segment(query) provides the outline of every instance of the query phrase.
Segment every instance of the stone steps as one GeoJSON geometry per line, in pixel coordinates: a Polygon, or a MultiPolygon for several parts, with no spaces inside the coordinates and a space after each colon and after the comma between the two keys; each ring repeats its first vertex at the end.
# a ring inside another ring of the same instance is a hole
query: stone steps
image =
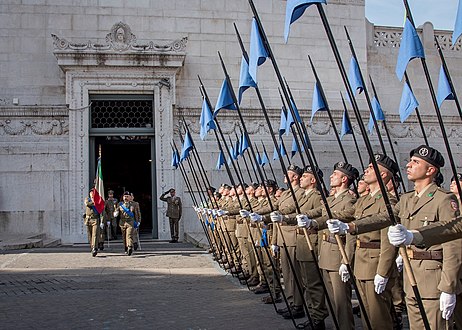
{"type": "Polygon", "coordinates": [[[61,244],[61,239],[47,238],[45,233],[41,233],[39,234],[33,234],[25,235],[15,234],[7,235],[0,237],[0,250],[14,250],[27,249],[49,247],[53,247],[57,246],[61,244]]]}

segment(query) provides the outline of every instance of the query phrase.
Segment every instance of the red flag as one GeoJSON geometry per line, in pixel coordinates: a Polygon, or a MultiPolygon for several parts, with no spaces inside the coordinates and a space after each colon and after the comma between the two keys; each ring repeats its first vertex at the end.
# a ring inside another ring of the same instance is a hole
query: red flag
{"type": "Polygon", "coordinates": [[[102,172],[101,169],[101,158],[99,158],[98,161],[94,190],[94,194],[93,198],[95,207],[98,213],[100,214],[103,212],[105,203],[104,189],[102,172]]]}

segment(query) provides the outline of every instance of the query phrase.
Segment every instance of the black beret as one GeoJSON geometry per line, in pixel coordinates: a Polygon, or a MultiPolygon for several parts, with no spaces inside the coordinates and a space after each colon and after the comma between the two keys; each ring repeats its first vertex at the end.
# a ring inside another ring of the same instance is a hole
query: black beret
{"type": "Polygon", "coordinates": [[[270,187],[277,188],[277,184],[276,181],[275,181],[271,179],[267,179],[263,181],[263,183],[266,187],[270,187]]]}
{"type": "Polygon", "coordinates": [[[410,157],[414,156],[422,159],[426,161],[432,165],[437,167],[439,168],[444,166],[445,162],[443,157],[441,153],[435,149],[431,147],[424,145],[422,145],[410,151],[410,157]]]}
{"type": "MultiPolygon", "coordinates": [[[[375,154],[374,157],[377,163],[382,166],[389,170],[394,176],[399,170],[399,168],[395,161],[393,160],[389,157],[385,155],[381,154],[375,154]]],[[[371,159],[370,162],[371,164],[371,159]]]]}
{"type": "Polygon", "coordinates": [[[295,173],[299,176],[301,176],[303,174],[303,170],[299,167],[297,165],[291,164],[287,169],[287,171],[291,171],[295,173]]]}
{"type": "Polygon", "coordinates": [[[439,186],[441,186],[442,185],[444,181],[444,177],[442,173],[439,170],[438,172],[434,179],[435,183],[439,186]]]}
{"type": "Polygon", "coordinates": [[[337,170],[345,174],[352,180],[356,180],[356,177],[357,179],[359,175],[359,171],[354,167],[350,164],[342,161],[338,162],[334,165],[334,171],[337,170]]]}
{"type": "Polygon", "coordinates": [[[246,189],[249,185],[248,184],[243,182],[244,183],[240,183],[239,182],[238,187],[241,186],[242,186],[243,189],[246,189]]]}
{"type": "Polygon", "coordinates": [[[211,186],[206,189],[210,191],[213,193],[217,190],[213,187],[211,186]]]}
{"type": "Polygon", "coordinates": [[[112,190],[108,190],[108,194],[111,194],[112,193],[113,195],[114,191],[112,190]]]}
{"type": "Polygon", "coordinates": [[[130,192],[129,191],[126,191],[122,194],[125,196],[126,195],[130,195],[130,192]]]}
{"type": "MultiPolygon", "coordinates": [[[[304,173],[310,173],[314,174],[313,168],[309,165],[307,165],[303,170],[304,173]]],[[[316,170],[317,174],[321,180],[323,177],[323,173],[320,169],[316,167],[316,170]]]]}
{"type": "MultiPolygon", "coordinates": [[[[456,175],[458,180],[461,181],[462,181],[462,173],[457,173],[456,175]]],[[[454,181],[455,181],[454,176],[451,178],[451,182],[454,181]]]]}
{"type": "Polygon", "coordinates": [[[253,182],[249,185],[251,186],[255,189],[257,189],[259,186],[259,184],[255,182],[253,182]]]}

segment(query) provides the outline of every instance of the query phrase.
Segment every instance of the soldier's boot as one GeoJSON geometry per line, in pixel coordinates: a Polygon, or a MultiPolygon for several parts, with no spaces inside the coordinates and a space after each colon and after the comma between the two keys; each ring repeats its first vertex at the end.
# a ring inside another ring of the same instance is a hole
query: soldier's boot
{"type": "Polygon", "coordinates": [[[287,311],[286,313],[282,314],[283,318],[288,319],[295,318],[293,319],[301,318],[305,316],[305,312],[303,308],[303,306],[293,306],[291,310],[292,312],[292,314],[287,311]]]}
{"type": "Polygon", "coordinates": [[[133,248],[131,246],[129,247],[128,248],[127,252],[128,256],[131,256],[133,252],[133,248]]]}
{"type": "Polygon", "coordinates": [[[134,242],[134,250],[137,251],[138,249],[138,242],[134,242]]]}
{"type": "Polygon", "coordinates": [[[96,257],[97,253],[97,248],[93,248],[91,252],[92,256],[95,257],[96,257]]]}

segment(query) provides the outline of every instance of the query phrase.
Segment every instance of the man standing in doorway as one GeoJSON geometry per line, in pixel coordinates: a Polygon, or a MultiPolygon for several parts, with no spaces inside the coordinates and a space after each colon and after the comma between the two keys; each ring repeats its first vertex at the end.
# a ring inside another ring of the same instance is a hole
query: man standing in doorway
{"type": "Polygon", "coordinates": [[[182,213],[182,205],[180,197],[176,196],[175,188],[171,188],[171,189],[163,193],[160,197],[161,201],[167,202],[167,210],[166,215],[169,219],[170,227],[171,239],[168,243],[177,243],[179,236],[179,221],[181,217],[182,213]],[[170,192],[170,196],[165,196],[170,192]]]}

